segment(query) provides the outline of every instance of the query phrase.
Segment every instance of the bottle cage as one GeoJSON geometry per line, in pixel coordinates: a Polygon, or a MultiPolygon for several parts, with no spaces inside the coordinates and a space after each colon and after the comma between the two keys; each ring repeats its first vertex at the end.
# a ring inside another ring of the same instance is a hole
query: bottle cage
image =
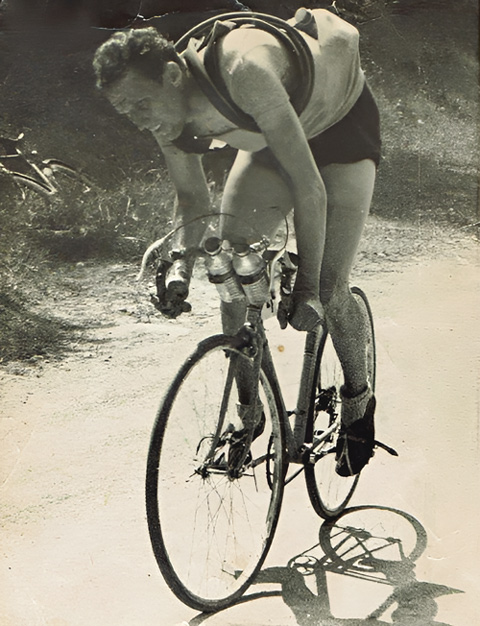
{"type": "Polygon", "coordinates": [[[290,55],[295,70],[294,75],[299,77],[299,82],[291,89],[290,100],[298,115],[303,111],[310,99],[313,88],[314,76],[314,64],[311,52],[300,31],[280,18],[262,13],[231,12],[201,22],[181,37],[174,46],[178,54],[182,53],[191,72],[202,90],[219,112],[239,127],[254,132],[260,132],[255,120],[241,109],[232,99],[222,78],[219,66],[217,40],[240,26],[252,26],[272,34],[284,44],[290,55]],[[205,50],[203,63],[198,53],[203,49],[205,50]]]}

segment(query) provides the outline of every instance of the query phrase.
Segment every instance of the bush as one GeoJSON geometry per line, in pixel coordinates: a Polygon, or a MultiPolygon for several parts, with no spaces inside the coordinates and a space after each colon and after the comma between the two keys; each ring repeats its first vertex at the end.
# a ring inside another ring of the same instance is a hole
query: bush
{"type": "Polygon", "coordinates": [[[81,178],[63,177],[54,179],[59,189],[53,196],[47,197],[14,181],[12,176],[0,171],[0,361],[24,360],[36,355],[56,353],[62,350],[67,340],[67,332],[73,328],[60,320],[35,311],[32,305],[32,293],[41,292],[41,281],[37,277],[58,261],[74,262],[94,258],[138,259],[147,245],[164,234],[168,228],[169,216],[173,202],[173,191],[160,170],[141,168],[135,176],[127,177],[111,189],[103,189],[81,178]]]}

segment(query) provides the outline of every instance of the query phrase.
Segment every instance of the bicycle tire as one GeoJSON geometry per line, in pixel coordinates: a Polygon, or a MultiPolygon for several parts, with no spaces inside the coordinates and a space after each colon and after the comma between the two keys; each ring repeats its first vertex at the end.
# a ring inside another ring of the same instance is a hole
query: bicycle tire
{"type": "MultiPolygon", "coordinates": [[[[360,476],[342,477],[335,473],[335,449],[338,432],[336,429],[325,442],[320,451],[324,455],[314,463],[306,463],[305,468],[305,478],[310,499],[313,507],[319,516],[325,519],[334,518],[345,509],[355,490],[360,476]]],[[[329,335],[326,331],[320,343],[316,359],[315,380],[315,387],[312,391],[312,399],[307,424],[306,441],[315,444],[315,435],[330,427],[340,411],[340,387],[343,382],[343,372],[329,335]],[[322,392],[329,394],[328,411],[319,409],[319,399],[322,392]]],[[[367,339],[366,343],[368,376],[371,387],[375,390],[376,362],[375,339],[372,313],[365,292],[354,286],[351,290],[363,314],[367,331],[367,339]]]]}
{"type": "Polygon", "coordinates": [[[260,373],[259,396],[266,419],[265,431],[251,444],[251,453],[239,477],[229,477],[224,462],[228,455],[228,432],[242,426],[236,407],[238,389],[233,375],[240,362],[243,368],[252,367],[252,360],[242,352],[237,338],[218,335],[201,342],[176,375],[159,409],[152,433],[148,455],[146,481],[146,503],[148,527],[153,551],[162,574],[169,587],[180,600],[194,609],[210,612],[227,607],[241,596],[253,580],[265,558],[273,538],[282,503],[284,476],[284,426],[278,389],[270,373],[262,367],[260,373]],[[275,475],[272,490],[267,483],[267,456],[275,475]],[[267,448],[273,436],[274,448],[267,448]]]}

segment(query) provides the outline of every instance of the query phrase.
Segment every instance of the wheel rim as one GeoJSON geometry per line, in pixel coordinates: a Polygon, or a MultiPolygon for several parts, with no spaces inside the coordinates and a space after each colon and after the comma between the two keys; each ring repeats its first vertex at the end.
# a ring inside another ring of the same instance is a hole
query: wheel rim
{"type": "Polygon", "coordinates": [[[251,361],[241,354],[224,346],[204,354],[186,373],[174,396],[170,409],[165,405],[159,416],[160,442],[152,441],[149,466],[155,468],[147,479],[147,508],[153,548],[166,580],[181,599],[196,608],[217,608],[242,593],[260,565],[270,544],[278,516],[282,490],[281,486],[282,460],[280,428],[272,389],[262,374],[259,395],[266,419],[266,427],[262,435],[253,442],[247,462],[233,474],[227,468],[229,430],[242,428],[237,409],[238,389],[228,372],[233,359],[241,360],[245,367],[251,367],[251,361]],[[273,491],[268,485],[266,468],[268,444],[272,437],[274,442],[268,462],[275,475],[273,491]],[[224,414],[222,425],[218,428],[218,416],[224,414]],[[153,489],[148,487],[153,478],[153,489]]]}

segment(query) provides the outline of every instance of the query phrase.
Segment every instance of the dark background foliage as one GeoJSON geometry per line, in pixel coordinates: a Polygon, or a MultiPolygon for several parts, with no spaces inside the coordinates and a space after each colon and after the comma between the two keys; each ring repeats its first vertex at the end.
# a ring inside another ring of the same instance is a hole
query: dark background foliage
{"type": "MultiPolygon", "coordinates": [[[[96,257],[137,259],[144,247],[167,230],[174,195],[159,150],[150,134],[140,132],[114,111],[95,89],[91,60],[96,48],[115,29],[153,24],[173,40],[203,18],[238,8],[233,0],[4,0],[0,4],[0,136],[14,138],[24,132],[21,148],[27,158],[36,162],[53,157],[71,165],[85,177],[81,180],[58,178],[58,192],[49,199],[16,184],[8,174],[0,172],[0,290],[5,296],[0,303],[0,323],[10,315],[12,298],[25,287],[31,273],[24,268],[48,267],[48,263],[75,261],[96,257]]],[[[336,5],[342,16],[360,28],[363,65],[381,108],[384,150],[372,212],[389,219],[454,224],[460,228],[474,228],[480,219],[477,212],[478,116],[478,13],[476,0],[337,0],[336,5]]],[[[288,18],[299,6],[324,7],[330,2],[307,0],[251,0],[249,8],[288,18]]],[[[227,150],[206,161],[213,189],[220,191],[224,165],[230,162],[233,154],[227,150]]]]}

